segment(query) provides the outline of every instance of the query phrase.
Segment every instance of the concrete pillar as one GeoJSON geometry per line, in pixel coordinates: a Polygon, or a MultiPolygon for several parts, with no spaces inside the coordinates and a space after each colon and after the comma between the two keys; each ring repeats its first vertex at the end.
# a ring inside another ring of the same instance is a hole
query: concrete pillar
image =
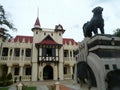
{"type": "Polygon", "coordinates": [[[20,82],[17,86],[17,90],[24,90],[22,89],[23,85],[22,82],[21,84],[20,82]]]}
{"type": "Polygon", "coordinates": [[[55,86],[56,87],[55,90],[60,90],[60,86],[58,85],[60,85],[58,81],[57,83],[56,81],[55,86]]]}

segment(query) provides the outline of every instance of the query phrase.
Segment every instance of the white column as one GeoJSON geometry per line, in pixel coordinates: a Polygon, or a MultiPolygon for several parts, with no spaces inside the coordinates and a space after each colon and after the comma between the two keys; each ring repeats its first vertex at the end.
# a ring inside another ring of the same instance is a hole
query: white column
{"type": "Polygon", "coordinates": [[[43,78],[43,68],[40,64],[39,69],[39,78],[42,82],[43,78]]]}
{"type": "Polygon", "coordinates": [[[59,64],[58,62],[59,69],[58,67],[59,71],[58,69],[59,73],[59,79],[62,80],[63,80],[64,76],[63,78],[63,48],[62,46],[59,50],[59,64]]]}
{"type": "Polygon", "coordinates": [[[10,60],[10,48],[8,48],[8,60],[10,60]]]}
{"type": "Polygon", "coordinates": [[[39,56],[42,56],[42,48],[39,48],[39,56]]]}
{"type": "Polygon", "coordinates": [[[69,59],[70,61],[70,50],[68,50],[69,54],[68,53],[69,59]]]}
{"type": "Polygon", "coordinates": [[[8,74],[11,73],[11,66],[8,66],[8,74]]]}
{"type": "Polygon", "coordinates": [[[72,61],[74,57],[73,54],[73,49],[72,51],[72,61]]]}
{"type": "Polygon", "coordinates": [[[19,60],[21,61],[22,60],[21,55],[22,53],[22,49],[20,47],[20,53],[19,60]]]}
{"type": "Polygon", "coordinates": [[[1,55],[0,56],[2,56],[3,48],[2,46],[0,53],[1,55]]]}
{"type": "Polygon", "coordinates": [[[12,53],[11,60],[13,60],[14,54],[14,48],[12,48],[12,53]]]}
{"type": "Polygon", "coordinates": [[[23,66],[20,66],[20,76],[24,75],[23,74],[23,66]]]}
{"type": "Polygon", "coordinates": [[[62,80],[63,80],[63,63],[59,63],[59,79],[62,80]]]}
{"type": "Polygon", "coordinates": [[[35,61],[32,65],[32,81],[37,81],[37,71],[38,73],[37,61],[35,64],[35,61]]]}
{"type": "Polygon", "coordinates": [[[56,56],[58,56],[58,48],[56,48],[56,56]]]}
{"type": "Polygon", "coordinates": [[[58,74],[57,63],[54,67],[54,80],[58,80],[58,74]]]}
{"type": "MultiPolygon", "coordinates": [[[[73,67],[72,66],[70,66],[70,73],[71,73],[71,77],[73,76],[73,67]]],[[[73,79],[71,78],[71,79],[73,79]]]]}
{"type": "Polygon", "coordinates": [[[23,50],[23,62],[25,59],[25,47],[23,50]]]}

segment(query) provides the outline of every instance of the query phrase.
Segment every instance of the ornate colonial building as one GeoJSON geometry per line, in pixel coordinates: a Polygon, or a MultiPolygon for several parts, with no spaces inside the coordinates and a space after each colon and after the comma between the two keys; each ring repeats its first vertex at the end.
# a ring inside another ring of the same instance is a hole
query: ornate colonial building
{"type": "Polygon", "coordinates": [[[0,32],[1,36],[0,34],[0,76],[5,75],[9,74],[7,73],[12,73],[14,80],[15,78],[18,80],[21,78],[22,81],[29,81],[48,80],[58,80],[72,79],[73,77],[74,67],[76,63],[75,54],[78,47],[77,42],[70,38],[63,38],[63,35],[65,31],[61,25],[56,25],[54,29],[41,28],[39,20],[39,18],[37,18],[35,24],[33,28],[32,27],[33,36],[23,36],[19,35],[12,39],[6,40],[3,41],[3,36],[4,32],[0,32]]]}

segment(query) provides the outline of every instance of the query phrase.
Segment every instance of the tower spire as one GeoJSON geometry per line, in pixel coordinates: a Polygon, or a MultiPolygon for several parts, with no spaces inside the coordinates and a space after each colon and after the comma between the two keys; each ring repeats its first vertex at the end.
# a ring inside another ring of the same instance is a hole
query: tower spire
{"type": "Polygon", "coordinates": [[[35,22],[34,27],[42,28],[41,27],[39,19],[39,8],[37,8],[37,18],[35,22]]]}

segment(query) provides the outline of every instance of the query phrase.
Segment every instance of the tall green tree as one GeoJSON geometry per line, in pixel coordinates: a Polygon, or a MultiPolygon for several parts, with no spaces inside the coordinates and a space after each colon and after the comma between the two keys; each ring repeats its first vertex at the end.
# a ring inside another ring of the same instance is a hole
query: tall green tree
{"type": "MultiPolygon", "coordinates": [[[[7,17],[6,12],[3,7],[4,6],[0,5],[0,26],[6,25],[4,26],[6,26],[10,29],[12,30],[16,30],[16,29],[13,24],[13,23],[9,21],[7,17]]],[[[5,32],[4,36],[6,37],[10,37],[11,35],[8,33],[6,32],[9,30],[4,27],[0,27],[1,29],[1,31],[2,29],[4,33],[5,32]]]]}
{"type": "Polygon", "coordinates": [[[119,37],[120,37],[120,28],[118,28],[114,31],[113,35],[119,37]]]}

